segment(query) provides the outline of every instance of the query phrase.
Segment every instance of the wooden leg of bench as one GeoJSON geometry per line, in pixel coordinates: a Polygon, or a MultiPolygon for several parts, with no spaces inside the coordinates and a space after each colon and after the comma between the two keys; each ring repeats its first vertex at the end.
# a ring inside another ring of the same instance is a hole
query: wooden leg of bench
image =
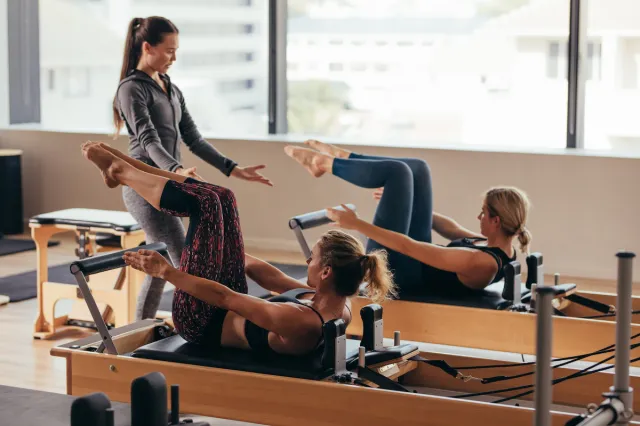
{"type": "MultiPolygon", "coordinates": [[[[133,323],[136,319],[136,313],[137,299],[145,274],[130,267],[125,268],[126,274],[122,290],[126,291],[128,300],[128,309],[125,309],[122,315],[125,315],[125,319],[126,323],[133,323]]],[[[138,231],[121,236],[121,244],[124,249],[134,248],[140,245],[145,240],[145,234],[141,231],[138,231]]]]}
{"type": "Polygon", "coordinates": [[[65,231],[52,226],[42,226],[39,225],[31,227],[31,234],[36,246],[37,268],[37,293],[38,311],[36,319],[34,323],[34,333],[49,333],[54,331],[54,323],[53,310],[49,310],[44,304],[44,284],[48,279],[48,242],[52,235],[65,231]]]}

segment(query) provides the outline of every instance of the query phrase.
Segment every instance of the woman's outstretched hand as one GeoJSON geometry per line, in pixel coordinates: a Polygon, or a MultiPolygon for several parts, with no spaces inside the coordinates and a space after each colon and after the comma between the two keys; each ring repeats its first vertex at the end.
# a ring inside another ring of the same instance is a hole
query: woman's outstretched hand
{"type": "Polygon", "coordinates": [[[355,229],[359,220],[359,219],[355,211],[350,209],[346,205],[340,204],[343,210],[331,208],[327,208],[327,217],[335,223],[334,226],[338,226],[345,229],[355,229]]]}
{"type": "Polygon", "coordinates": [[[122,256],[126,264],[153,277],[164,279],[167,273],[172,267],[164,257],[159,253],[155,251],[142,249],[136,252],[127,252],[122,256]]]}
{"type": "Polygon", "coordinates": [[[267,178],[257,171],[263,169],[267,166],[265,165],[259,165],[255,166],[242,167],[238,166],[232,169],[231,175],[237,178],[248,181],[261,183],[271,187],[273,187],[273,183],[267,178]]]}

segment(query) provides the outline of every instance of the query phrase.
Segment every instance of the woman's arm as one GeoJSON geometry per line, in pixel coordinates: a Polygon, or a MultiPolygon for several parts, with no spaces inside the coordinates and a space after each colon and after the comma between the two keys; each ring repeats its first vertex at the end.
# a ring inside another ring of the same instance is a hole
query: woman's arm
{"type": "Polygon", "coordinates": [[[390,249],[406,255],[424,263],[439,269],[464,275],[475,281],[486,284],[494,277],[497,267],[492,257],[486,253],[476,250],[464,248],[448,248],[429,243],[417,241],[403,234],[375,226],[358,218],[354,211],[343,205],[344,211],[328,208],[328,217],[342,227],[346,229],[352,229],[363,234],[382,245],[390,249]],[[488,279],[484,277],[491,275],[488,279]]]}
{"type": "Polygon", "coordinates": [[[271,303],[263,299],[236,292],[217,282],[194,276],[178,270],[168,263],[166,259],[156,251],[140,250],[136,252],[127,252],[123,257],[126,264],[151,276],[159,278],[170,282],[178,288],[199,299],[214,306],[234,312],[261,327],[287,338],[305,337],[311,327],[317,327],[317,318],[315,314],[307,315],[305,306],[279,303],[271,303]]]}
{"type": "Polygon", "coordinates": [[[466,237],[471,238],[482,238],[482,234],[475,233],[465,228],[451,218],[433,211],[433,219],[432,226],[433,230],[443,237],[449,240],[453,240],[466,237]]]}
{"type": "Polygon", "coordinates": [[[245,271],[246,275],[267,290],[279,293],[283,293],[289,290],[300,288],[310,288],[309,286],[291,277],[272,265],[262,260],[245,253],[245,271]]]}
{"type": "Polygon", "coordinates": [[[134,82],[125,82],[120,87],[118,91],[118,101],[121,111],[125,118],[127,124],[151,159],[159,168],[174,172],[182,167],[174,157],[165,150],[162,144],[157,131],[151,119],[147,104],[146,94],[144,88],[134,82]]]}

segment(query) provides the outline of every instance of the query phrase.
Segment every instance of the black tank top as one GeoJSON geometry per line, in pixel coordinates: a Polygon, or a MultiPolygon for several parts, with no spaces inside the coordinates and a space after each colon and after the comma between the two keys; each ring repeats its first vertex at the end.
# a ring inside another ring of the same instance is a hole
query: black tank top
{"type": "MultiPolygon", "coordinates": [[[[423,263],[423,279],[426,283],[429,293],[452,297],[458,297],[471,295],[482,291],[469,288],[460,281],[456,273],[442,270],[423,263]]],[[[504,277],[503,267],[516,259],[516,254],[510,258],[502,249],[495,247],[478,246],[473,243],[477,241],[486,241],[486,238],[462,238],[450,242],[446,247],[458,247],[469,248],[479,250],[492,256],[497,264],[498,270],[491,283],[494,283],[503,279],[504,277]]]]}
{"type": "MultiPolygon", "coordinates": [[[[269,345],[268,340],[269,331],[245,319],[245,336],[252,350],[264,355],[278,355],[269,345]]],[[[321,314],[313,307],[304,303],[297,298],[301,295],[315,293],[315,290],[311,289],[300,288],[298,289],[290,290],[279,295],[270,297],[268,300],[275,303],[293,303],[306,306],[315,312],[319,318],[322,327],[325,323],[321,314]]],[[[317,349],[323,342],[322,334],[313,350],[317,349]]]]}

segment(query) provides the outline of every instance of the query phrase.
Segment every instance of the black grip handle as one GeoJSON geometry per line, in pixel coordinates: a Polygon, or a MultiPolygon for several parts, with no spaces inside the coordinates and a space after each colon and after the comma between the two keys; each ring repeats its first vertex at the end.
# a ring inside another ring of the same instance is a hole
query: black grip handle
{"type": "Polygon", "coordinates": [[[142,249],[157,251],[166,258],[169,258],[166,243],[154,243],[125,250],[115,252],[104,255],[87,258],[73,262],[70,266],[71,273],[75,275],[79,271],[83,273],[86,276],[114,269],[124,267],[125,263],[122,257],[126,252],[136,252],[142,249]]]}
{"type": "MultiPolygon", "coordinates": [[[[290,219],[289,224],[290,229],[300,228],[301,229],[309,229],[328,224],[332,221],[327,217],[327,209],[316,211],[296,216],[290,219]]],[[[352,210],[356,210],[355,205],[351,204],[346,204],[347,207],[352,210]]],[[[339,210],[344,210],[341,206],[337,206],[333,208],[339,210]]]]}

